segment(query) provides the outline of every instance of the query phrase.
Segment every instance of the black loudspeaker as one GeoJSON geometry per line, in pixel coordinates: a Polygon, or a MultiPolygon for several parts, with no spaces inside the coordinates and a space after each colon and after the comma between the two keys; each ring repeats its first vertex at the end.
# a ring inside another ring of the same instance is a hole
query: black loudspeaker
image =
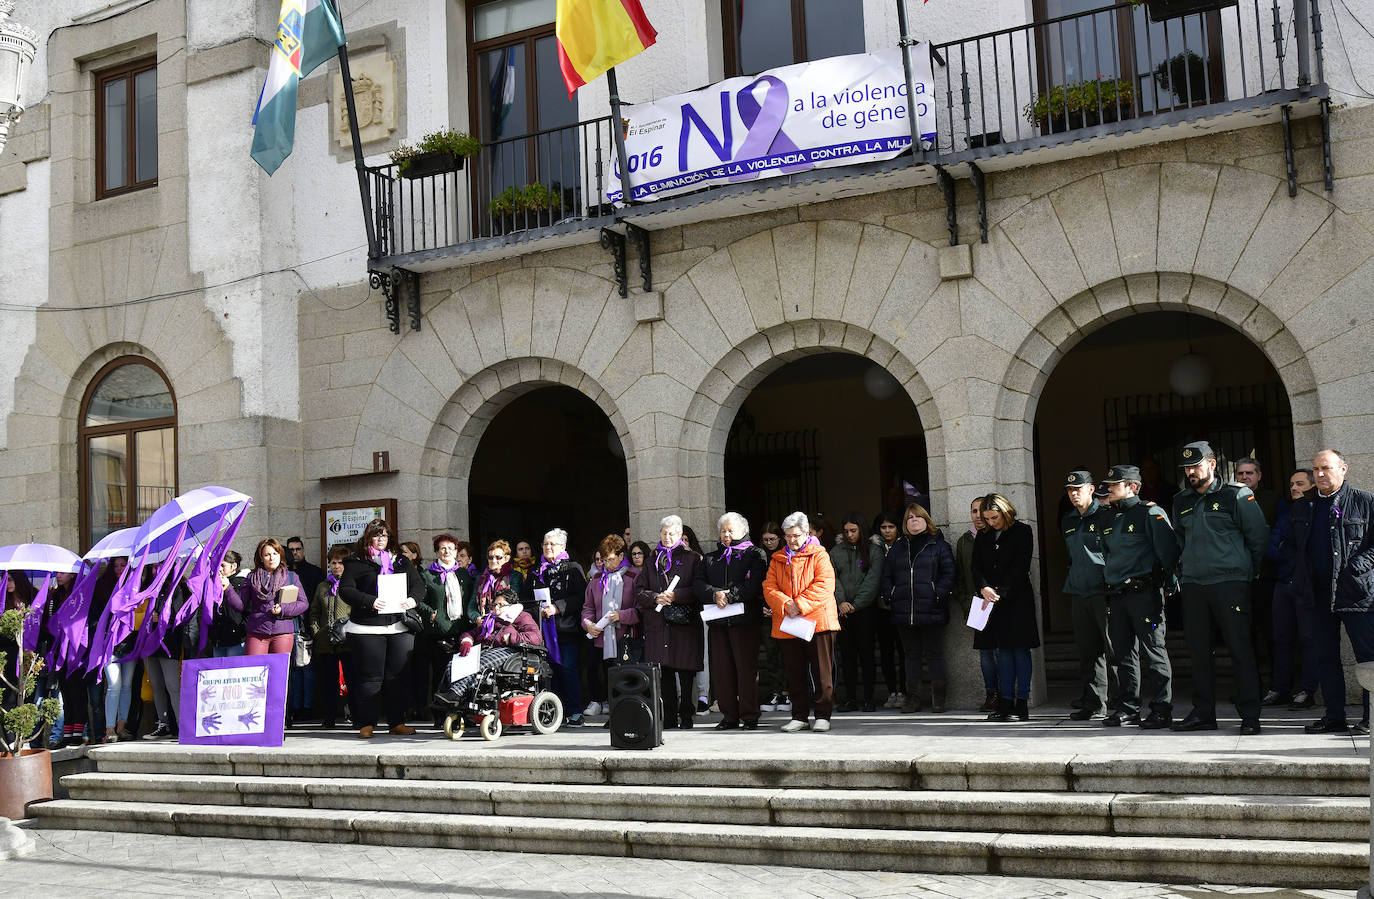
{"type": "Polygon", "coordinates": [[[610,668],[608,691],[610,705],[609,725],[611,746],[621,749],[646,750],[663,745],[662,707],[658,664],[629,663],[610,668]]]}

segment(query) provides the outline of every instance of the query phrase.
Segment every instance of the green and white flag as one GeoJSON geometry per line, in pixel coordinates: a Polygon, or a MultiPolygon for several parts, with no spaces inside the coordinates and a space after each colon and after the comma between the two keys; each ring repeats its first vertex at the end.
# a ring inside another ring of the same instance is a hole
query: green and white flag
{"type": "Polygon", "coordinates": [[[326,60],[334,56],[346,42],[342,26],[329,0],[283,0],[269,68],[253,120],[255,132],[250,155],[270,177],[293,149],[298,81],[326,60]]]}

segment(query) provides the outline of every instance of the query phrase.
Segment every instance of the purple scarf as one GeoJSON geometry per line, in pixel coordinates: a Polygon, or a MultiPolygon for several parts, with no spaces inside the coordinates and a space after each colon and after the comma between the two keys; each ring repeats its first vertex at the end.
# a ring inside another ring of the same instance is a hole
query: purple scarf
{"type": "Polygon", "coordinates": [[[537,571],[537,576],[542,582],[547,583],[546,579],[546,572],[551,568],[553,568],[569,558],[567,552],[561,552],[552,559],[544,558],[537,571]]]}
{"type": "Polygon", "coordinates": [[[661,574],[666,575],[667,571],[672,567],[672,550],[682,546],[682,542],[681,539],[672,546],[665,548],[661,542],[656,545],[654,564],[661,574]]]}
{"type": "Polygon", "coordinates": [[[330,586],[329,593],[331,596],[338,597],[339,593],[339,579],[332,574],[326,574],[326,579],[330,586]]]}
{"type": "Polygon", "coordinates": [[[271,572],[261,568],[255,568],[248,577],[247,582],[260,601],[270,606],[275,593],[287,583],[287,570],[284,564],[279,564],[277,568],[271,572]]]}
{"type": "Polygon", "coordinates": [[[801,547],[794,551],[784,543],[784,551],[786,559],[790,566],[794,557],[804,551],[807,547],[820,544],[814,535],[813,535],[808,537],[801,547]]]}
{"type": "Polygon", "coordinates": [[[394,556],[389,552],[384,550],[378,551],[369,548],[369,555],[372,561],[380,565],[381,568],[380,575],[388,575],[394,573],[394,556]]]}
{"type": "Polygon", "coordinates": [[[510,575],[512,568],[511,562],[507,561],[498,572],[493,573],[490,568],[486,569],[479,590],[479,596],[485,600],[496,593],[499,589],[499,582],[510,575]]]}
{"type": "Polygon", "coordinates": [[[622,561],[617,568],[608,570],[603,567],[598,577],[598,589],[604,598],[612,574],[623,571],[629,567],[628,560],[622,556],[622,561]]]}
{"type": "Polygon", "coordinates": [[[427,566],[428,570],[438,575],[441,582],[445,581],[448,575],[457,571],[461,567],[456,561],[452,567],[445,567],[436,559],[427,566]]]}
{"type": "Polygon", "coordinates": [[[728,564],[733,561],[733,557],[737,551],[742,554],[744,550],[752,549],[754,545],[750,540],[746,539],[741,542],[729,545],[722,545],[720,558],[728,564]]]}

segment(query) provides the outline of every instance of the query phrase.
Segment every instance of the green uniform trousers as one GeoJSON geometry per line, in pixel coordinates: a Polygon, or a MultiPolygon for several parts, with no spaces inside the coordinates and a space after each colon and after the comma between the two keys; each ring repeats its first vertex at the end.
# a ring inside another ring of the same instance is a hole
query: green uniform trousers
{"type": "Polygon", "coordinates": [[[1108,595],[1108,629],[1111,654],[1121,688],[1119,708],[1123,715],[1141,714],[1142,702],[1147,702],[1151,711],[1169,715],[1172,709],[1172,673],[1165,643],[1166,633],[1161,591],[1157,588],[1130,590],[1108,595]]]}
{"type": "Polygon", "coordinates": [[[1237,712],[1242,719],[1259,718],[1261,713],[1259,679],[1251,635],[1251,599],[1249,583],[1242,581],[1230,581],[1209,585],[1184,583],[1182,587],[1183,625],[1191,659],[1193,679],[1193,711],[1203,720],[1216,720],[1215,676],[1213,658],[1212,623],[1216,624],[1231,655],[1235,681],[1234,692],[1237,712]]]}

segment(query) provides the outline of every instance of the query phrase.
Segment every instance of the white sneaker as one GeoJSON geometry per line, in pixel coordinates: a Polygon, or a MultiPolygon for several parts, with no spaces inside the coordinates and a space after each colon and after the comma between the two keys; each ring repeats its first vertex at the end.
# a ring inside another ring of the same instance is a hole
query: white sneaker
{"type": "Polygon", "coordinates": [[[780,727],[781,731],[787,733],[795,733],[806,729],[810,726],[807,721],[792,719],[780,727]]]}
{"type": "Polygon", "coordinates": [[[831,723],[829,719],[816,719],[811,728],[814,732],[828,732],[831,728],[831,723]]]}
{"type": "Polygon", "coordinates": [[[760,711],[776,711],[776,705],[770,702],[765,702],[760,705],[760,711]]]}
{"type": "Polygon", "coordinates": [[[602,707],[600,703],[596,701],[591,701],[586,707],[583,712],[583,716],[598,716],[602,714],[602,707]]]}

